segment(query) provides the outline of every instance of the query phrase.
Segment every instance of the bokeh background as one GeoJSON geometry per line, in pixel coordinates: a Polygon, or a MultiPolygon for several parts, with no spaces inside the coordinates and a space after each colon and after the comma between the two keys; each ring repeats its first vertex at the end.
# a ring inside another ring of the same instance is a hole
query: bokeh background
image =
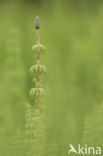
{"type": "MultiPolygon", "coordinates": [[[[41,58],[41,62],[46,66],[48,70],[44,85],[47,91],[46,100],[45,100],[47,124],[47,130],[48,148],[51,147],[55,150],[52,150],[46,155],[53,156],[67,156],[70,143],[74,145],[82,143],[84,135],[84,127],[87,116],[91,116],[91,122],[95,124],[91,127],[89,139],[92,136],[91,131],[99,127],[94,133],[96,137],[95,141],[99,140],[98,145],[103,135],[102,119],[102,110],[103,80],[103,1],[91,0],[51,0],[53,1],[47,0],[1,0],[0,3],[0,125],[1,137],[4,130],[8,131],[6,138],[18,129],[24,129],[24,125],[25,117],[24,118],[25,102],[30,101],[29,96],[29,91],[33,86],[32,77],[28,69],[36,62],[35,57],[32,51],[32,47],[36,42],[36,35],[34,27],[35,16],[39,15],[40,19],[40,30],[41,42],[46,48],[46,53],[41,58]],[[101,116],[98,112],[99,109],[101,112],[101,116]]],[[[100,143],[101,147],[103,144],[101,141],[100,143]]]]}

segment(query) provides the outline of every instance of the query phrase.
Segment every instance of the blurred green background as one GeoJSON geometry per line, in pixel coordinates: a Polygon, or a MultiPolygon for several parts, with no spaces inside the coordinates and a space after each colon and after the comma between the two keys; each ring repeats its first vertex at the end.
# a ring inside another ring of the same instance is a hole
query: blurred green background
{"type": "MultiPolygon", "coordinates": [[[[68,149],[70,143],[74,145],[82,142],[85,117],[92,113],[95,107],[98,109],[99,105],[101,105],[103,92],[103,1],[91,0],[51,0],[53,1],[47,0],[1,0],[0,3],[0,126],[1,132],[3,128],[15,134],[16,129],[24,129],[24,123],[25,119],[24,115],[25,103],[30,100],[29,97],[29,91],[33,86],[32,77],[28,69],[35,63],[35,57],[32,51],[32,47],[36,42],[36,35],[34,27],[35,16],[39,15],[40,19],[40,30],[41,42],[46,48],[46,53],[41,58],[41,62],[46,66],[48,70],[44,86],[47,91],[46,100],[45,100],[47,124],[47,131],[48,147],[53,146],[54,150],[53,153],[49,151],[48,156],[64,156],[68,155],[68,149]]],[[[94,114],[93,122],[96,120],[94,114]]],[[[101,127],[101,132],[102,134],[103,127],[101,127]]]]}

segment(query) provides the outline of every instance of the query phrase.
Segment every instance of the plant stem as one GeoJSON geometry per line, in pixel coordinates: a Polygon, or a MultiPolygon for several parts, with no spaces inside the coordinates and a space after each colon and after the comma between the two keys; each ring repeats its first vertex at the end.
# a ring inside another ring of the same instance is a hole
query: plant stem
{"type": "MultiPolygon", "coordinates": [[[[37,60],[37,64],[40,65],[40,40],[39,29],[36,29],[36,32],[37,44],[39,48],[38,47],[37,60]]],[[[40,76],[39,72],[36,76],[36,88],[39,88],[40,86],[40,76]]],[[[35,102],[35,107],[38,112],[39,109],[39,97],[36,97],[35,102]]]]}
{"type": "Polygon", "coordinates": [[[30,70],[32,74],[34,71],[35,79],[35,88],[32,88],[30,91],[31,96],[34,98],[35,98],[34,103],[36,111],[40,110],[39,109],[39,107],[40,101],[42,96],[45,95],[45,89],[41,88],[41,83],[42,77],[45,73],[46,69],[44,68],[46,67],[40,64],[41,53],[43,53],[45,49],[44,50],[44,46],[40,44],[40,37],[39,32],[40,24],[39,17],[37,16],[35,21],[36,35],[36,45],[33,46],[33,49],[36,54],[37,60],[36,64],[31,67],[30,70]]]}
{"type": "MultiPolygon", "coordinates": [[[[40,47],[40,39],[39,30],[37,28],[36,32],[37,42],[38,47],[40,47]]],[[[40,48],[38,49],[37,60],[37,64],[40,64],[40,48]]]]}

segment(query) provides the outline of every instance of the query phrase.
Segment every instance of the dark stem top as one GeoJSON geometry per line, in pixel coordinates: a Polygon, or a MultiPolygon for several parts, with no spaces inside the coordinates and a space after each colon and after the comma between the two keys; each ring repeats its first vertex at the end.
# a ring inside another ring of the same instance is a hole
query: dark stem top
{"type": "Polygon", "coordinates": [[[40,23],[39,16],[36,16],[35,23],[35,28],[38,29],[40,28],[40,23]]]}

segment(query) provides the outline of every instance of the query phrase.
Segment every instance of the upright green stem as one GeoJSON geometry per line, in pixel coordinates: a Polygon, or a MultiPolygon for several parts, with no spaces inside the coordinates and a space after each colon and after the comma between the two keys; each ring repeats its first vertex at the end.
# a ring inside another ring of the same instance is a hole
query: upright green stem
{"type": "Polygon", "coordinates": [[[37,64],[40,64],[40,39],[39,30],[37,28],[36,32],[37,38],[37,44],[39,48],[38,50],[37,59],[37,64]]]}
{"type": "Polygon", "coordinates": [[[39,18],[37,15],[35,23],[36,33],[36,45],[33,46],[33,49],[36,54],[37,58],[37,64],[32,66],[30,69],[31,72],[34,73],[35,79],[35,88],[32,88],[30,92],[31,96],[35,99],[34,102],[35,108],[37,112],[39,109],[39,105],[41,96],[44,94],[45,94],[45,91],[42,87],[41,89],[41,84],[40,84],[43,74],[45,74],[46,71],[45,66],[41,65],[40,63],[40,59],[41,53],[43,53],[45,49],[43,45],[40,44],[40,38],[39,31],[40,25],[39,18]]]}
{"type": "MultiPolygon", "coordinates": [[[[39,88],[40,86],[40,76],[38,71],[38,74],[36,76],[36,88],[39,88]]],[[[37,28],[36,32],[37,42],[38,47],[40,47],[40,39],[39,30],[37,28]]],[[[36,97],[34,102],[35,104],[36,110],[40,109],[39,108],[39,97],[36,97]]],[[[37,64],[40,65],[40,48],[38,48],[37,59],[37,64]]]]}

